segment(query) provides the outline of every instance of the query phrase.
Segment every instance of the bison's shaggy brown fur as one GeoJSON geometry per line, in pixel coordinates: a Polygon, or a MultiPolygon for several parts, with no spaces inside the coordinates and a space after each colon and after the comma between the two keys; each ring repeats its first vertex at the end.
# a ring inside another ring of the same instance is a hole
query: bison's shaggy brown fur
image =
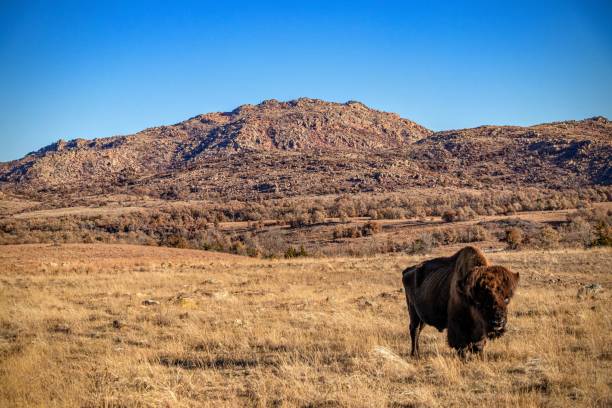
{"type": "Polygon", "coordinates": [[[420,332],[425,324],[432,325],[440,331],[447,329],[448,344],[462,355],[467,351],[481,352],[487,338],[500,337],[504,332],[507,319],[507,306],[519,281],[519,275],[501,266],[491,266],[482,252],[475,247],[467,246],[452,256],[432,259],[405,269],[402,277],[410,319],[409,326],[413,356],[418,356],[419,352],[418,340],[420,332]]]}

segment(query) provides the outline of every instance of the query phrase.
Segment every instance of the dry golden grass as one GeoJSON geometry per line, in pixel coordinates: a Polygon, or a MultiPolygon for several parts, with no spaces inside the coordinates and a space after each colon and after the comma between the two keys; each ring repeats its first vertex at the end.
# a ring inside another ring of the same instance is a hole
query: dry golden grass
{"type": "Polygon", "coordinates": [[[461,362],[445,344],[445,336],[428,326],[421,337],[422,359],[413,361],[408,355],[407,316],[399,271],[424,257],[384,256],[360,259],[351,258],[282,260],[261,260],[186,250],[122,245],[0,246],[0,406],[81,406],[85,407],[112,406],[377,406],[411,407],[462,406],[611,406],[612,400],[611,250],[490,253],[490,258],[521,273],[522,281],[511,308],[508,334],[488,345],[484,357],[461,362]],[[577,298],[580,285],[593,282],[603,285],[600,293],[577,298]]]}

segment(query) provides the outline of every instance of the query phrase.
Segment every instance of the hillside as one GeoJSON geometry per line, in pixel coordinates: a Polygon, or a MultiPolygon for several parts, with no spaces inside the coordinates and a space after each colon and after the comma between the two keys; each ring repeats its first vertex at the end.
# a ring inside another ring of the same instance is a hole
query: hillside
{"type": "Polygon", "coordinates": [[[538,185],[551,188],[570,188],[588,185],[610,185],[612,181],[612,123],[604,117],[595,117],[590,119],[542,124],[529,127],[507,126],[483,126],[478,128],[439,132],[417,142],[410,148],[410,158],[427,162],[439,165],[433,169],[441,173],[448,172],[454,173],[460,178],[474,179],[488,185],[511,184],[538,185]],[[423,159],[433,157],[434,161],[423,159]]]}
{"type": "Polygon", "coordinates": [[[528,186],[559,189],[612,184],[612,123],[603,117],[525,127],[507,126],[491,126],[435,133],[395,114],[373,110],[358,102],[336,103],[303,98],[287,102],[269,100],[256,105],[244,105],[231,112],[200,115],[174,125],[147,129],[133,135],[87,140],[60,141],[30,154],[21,159],[0,165],[0,190],[40,198],[124,193],[171,199],[227,199],[280,198],[290,196],[367,192],[403,191],[413,188],[464,187],[480,189],[508,186],[528,186]]]}
{"type": "Polygon", "coordinates": [[[150,128],[133,135],[89,140],[78,139],[67,142],[61,140],[21,159],[2,166],[0,177],[3,181],[18,182],[35,188],[61,186],[65,188],[80,186],[82,182],[109,184],[169,173],[177,173],[194,167],[205,168],[212,152],[216,158],[239,153],[255,154],[265,152],[333,150],[352,150],[359,151],[384,148],[396,148],[431,134],[429,130],[394,114],[372,110],[357,102],[340,104],[303,98],[283,103],[273,100],[264,101],[258,105],[243,105],[231,112],[200,115],[175,125],[150,128]]]}

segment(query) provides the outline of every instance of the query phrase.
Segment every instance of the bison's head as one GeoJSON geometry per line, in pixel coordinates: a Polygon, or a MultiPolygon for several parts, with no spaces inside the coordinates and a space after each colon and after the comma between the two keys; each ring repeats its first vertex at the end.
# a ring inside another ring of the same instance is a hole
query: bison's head
{"type": "Polygon", "coordinates": [[[470,304],[480,316],[481,320],[485,327],[486,333],[489,338],[495,338],[500,336],[504,333],[507,320],[507,307],[513,295],[519,279],[519,274],[511,271],[501,266],[481,266],[473,269],[459,284],[459,290],[470,304]]]}

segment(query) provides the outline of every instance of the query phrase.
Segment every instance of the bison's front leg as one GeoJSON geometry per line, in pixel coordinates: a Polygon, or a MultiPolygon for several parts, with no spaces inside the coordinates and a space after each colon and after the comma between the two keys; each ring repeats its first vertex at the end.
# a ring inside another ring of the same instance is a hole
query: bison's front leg
{"type": "Polygon", "coordinates": [[[449,320],[448,327],[447,336],[447,340],[450,347],[458,350],[460,354],[466,352],[470,342],[469,336],[465,333],[465,329],[462,324],[464,322],[460,321],[449,320]]]}
{"type": "Polygon", "coordinates": [[[449,312],[448,331],[448,342],[449,346],[457,350],[461,357],[465,357],[466,353],[481,353],[486,342],[486,333],[483,326],[479,320],[475,319],[473,310],[468,307],[462,307],[458,306],[449,312]]]}
{"type": "Polygon", "coordinates": [[[470,354],[478,355],[479,356],[483,354],[484,347],[487,341],[483,339],[483,340],[475,342],[470,343],[466,346],[462,348],[457,349],[458,355],[462,360],[466,360],[470,354]]]}
{"type": "Polygon", "coordinates": [[[486,339],[482,339],[482,340],[475,342],[471,343],[468,348],[471,353],[481,354],[483,351],[486,344],[486,339]]]}

